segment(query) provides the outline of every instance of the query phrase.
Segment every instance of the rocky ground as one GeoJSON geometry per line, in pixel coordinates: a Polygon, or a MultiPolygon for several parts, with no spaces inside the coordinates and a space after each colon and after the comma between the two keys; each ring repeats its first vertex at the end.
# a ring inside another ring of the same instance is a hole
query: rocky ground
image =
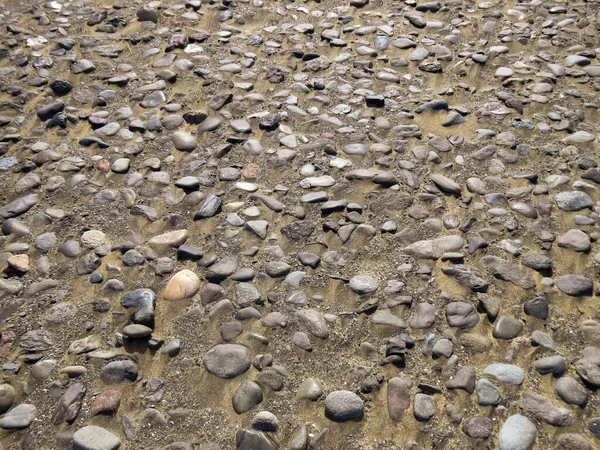
{"type": "Polygon", "coordinates": [[[598,2],[324,0],[320,2],[253,0],[62,1],[6,0],[0,3],[0,361],[0,449],[296,450],[545,449],[589,450],[600,447],[600,409],[599,214],[600,61],[598,2]]]}

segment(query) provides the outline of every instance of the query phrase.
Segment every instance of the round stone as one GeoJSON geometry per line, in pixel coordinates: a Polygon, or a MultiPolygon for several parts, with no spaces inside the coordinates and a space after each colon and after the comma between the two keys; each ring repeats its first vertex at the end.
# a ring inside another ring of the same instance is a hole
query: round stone
{"type": "Polygon", "coordinates": [[[203,359],[203,364],[208,372],[220,378],[228,379],[236,377],[244,373],[249,369],[251,362],[250,354],[247,348],[238,344],[218,344],[207,352],[203,359]]]}
{"type": "Polygon", "coordinates": [[[508,418],[504,424],[498,436],[498,445],[499,450],[529,450],[533,447],[537,434],[537,430],[535,424],[525,417],[521,415],[513,415],[508,418]]]}
{"type": "Polygon", "coordinates": [[[200,282],[196,274],[190,270],[184,269],[173,276],[167,284],[163,293],[163,297],[167,300],[171,301],[175,301],[193,297],[198,291],[200,286],[200,282]]]}
{"type": "Polygon", "coordinates": [[[0,414],[3,414],[10,409],[14,401],[16,393],[14,387],[8,384],[2,384],[0,387],[0,414]]]}
{"type": "Polygon", "coordinates": [[[363,400],[356,394],[350,391],[344,390],[334,391],[327,395],[325,402],[325,411],[327,416],[332,420],[341,422],[358,419],[362,417],[365,408],[363,400]]]}
{"type": "Polygon", "coordinates": [[[185,132],[179,131],[174,133],[172,137],[173,143],[176,149],[182,151],[190,152],[197,148],[197,143],[196,138],[192,135],[185,132]]]}

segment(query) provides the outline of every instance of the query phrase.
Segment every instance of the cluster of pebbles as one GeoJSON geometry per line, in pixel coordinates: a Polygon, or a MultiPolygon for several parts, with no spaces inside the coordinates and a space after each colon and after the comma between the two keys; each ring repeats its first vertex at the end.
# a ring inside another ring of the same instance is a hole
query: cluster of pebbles
{"type": "Polygon", "coordinates": [[[599,2],[547,1],[281,0],[3,0],[0,7],[0,449],[290,450],[549,449],[588,450],[600,447],[600,285],[600,192],[600,91],[599,2]]]}

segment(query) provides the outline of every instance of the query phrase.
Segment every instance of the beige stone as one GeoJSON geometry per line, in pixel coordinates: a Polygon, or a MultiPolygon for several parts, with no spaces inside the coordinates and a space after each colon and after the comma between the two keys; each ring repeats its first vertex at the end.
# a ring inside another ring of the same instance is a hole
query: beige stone
{"type": "Polygon", "coordinates": [[[185,243],[189,235],[189,231],[184,229],[182,230],[177,230],[169,232],[156,236],[152,238],[148,241],[149,245],[155,247],[166,246],[177,247],[185,243]]]}
{"type": "Polygon", "coordinates": [[[9,266],[19,272],[23,273],[27,272],[31,269],[29,257],[24,254],[17,254],[19,255],[14,255],[9,258],[7,262],[8,262],[9,266]]]}
{"type": "Polygon", "coordinates": [[[171,301],[175,301],[193,297],[198,292],[200,285],[199,279],[195,273],[186,269],[175,274],[168,282],[163,293],[163,297],[167,300],[171,301]]]}

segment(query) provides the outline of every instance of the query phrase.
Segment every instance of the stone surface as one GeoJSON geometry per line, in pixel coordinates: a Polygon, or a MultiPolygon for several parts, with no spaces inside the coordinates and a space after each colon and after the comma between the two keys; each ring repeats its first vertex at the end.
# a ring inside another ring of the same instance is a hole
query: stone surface
{"type": "Polygon", "coordinates": [[[325,414],[332,420],[342,422],[359,419],[362,417],[365,408],[363,400],[353,392],[341,390],[342,391],[334,391],[327,395],[325,399],[325,414]]]}

